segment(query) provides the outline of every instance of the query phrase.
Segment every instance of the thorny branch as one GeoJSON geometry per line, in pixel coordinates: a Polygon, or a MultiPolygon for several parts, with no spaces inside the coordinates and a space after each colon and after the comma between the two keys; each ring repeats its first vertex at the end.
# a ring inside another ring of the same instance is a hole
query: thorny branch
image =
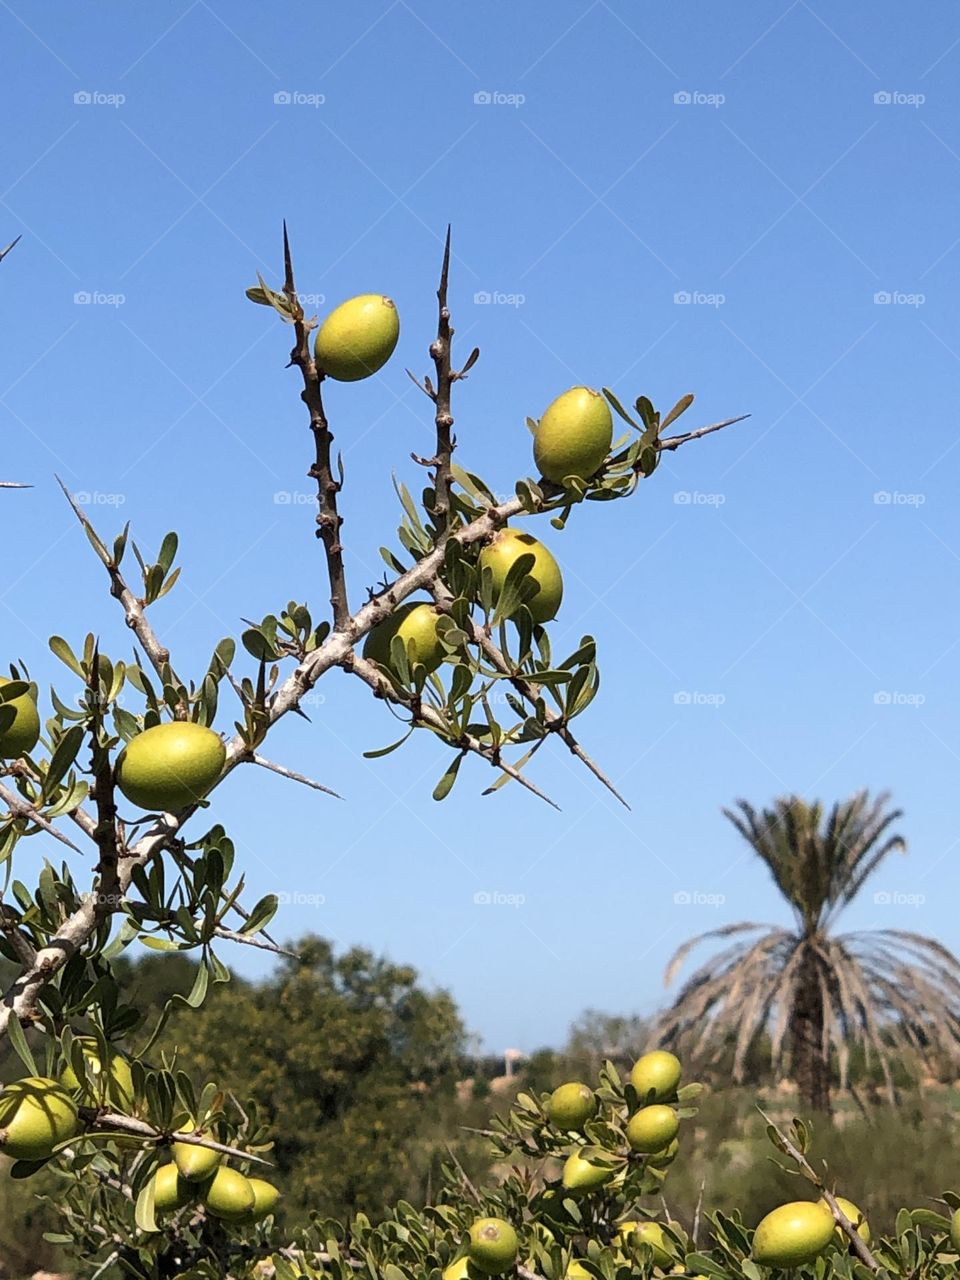
{"type": "Polygon", "coordinates": [[[880,1272],[882,1268],[865,1241],[861,1238],[856,1227],[840,1208],[834,1195],[807,1159],[804,1153],[771,1119],[758,1105],[758,1111],[766,1123],[774,1130],[781,1149],[788,1155],[811,1182],[817,1187],[830,1209],[837,1224],[847,1237],[860,1260],[872,1271],[880,1272]]]}
{"type": "Polygon", "coordinates": [[[323,374],[318,370],[310,348],[310,335],[313,325],[304,319],[303,310],[297,295],[287,229],[284,222],[284,245],[285,279],[283,288],[294,323],[295,344],[291,352],[290,363],[300,369],[304,385],[301,397],[309,412],[310,426],[315,442],[315,461],[308,474],[317,481],[319,511],[317,518],[317,534],[323,542],[327,564],[335,632],[343,631],[349,623],[349,611],[340,530],[343,522],[338,509],[338,495],[342,482],[333,476],[331,457],[332,436],[322,401],[321,385],[323,374]]]}
{"type": "MultiPolygon", "coordinates": [[[[449,526],[436,547],[350,615],[347,600],[337,499],[341,483],[333,478],[330,455],[331,437],[320,394],[322,376],[311,355],[309,335],[315,323],[305,320],[296,292],[288,238],[284,227],[285,274],[284,293],[297,338],[290,362],[300,368],[304,383],[301,397],[308,408],[318,454],[311,472],[318,481],[319,533],[325,547],[334,619],[333,631],[271,692],[265,707],[265,732],[289,712],[298,712],[301,700],[327,671],[338,666],[354,672],[377,694],[413,713],[418,721],[450,742],[450,730],[442,715],[429,705],[410,706],[374,666],[354,653],[354,646],[417,590],[435,591],[443,568],[446,542],[453,540],[465,548],[486,541],[509,520],[527,510],[518,496],[494,505],[464,526],[449,526]]],[[[0,1003],[0,1035],[13,1017],[29,1023],[36,1015],[41,991],[94,934],[104,911],[120,911],[134,872],[171,845],[195,811],[195,805],[176,815],[161,815],[124,852],[110,897],[96,891],[85,896],[80,906],[62,923],[56,935],[36,952],[29,964],[24,950],[22,971],[0,1003]]],[[[449,482],[444,479],[453,445],[448,394],[451,383],[464,375],[477,356],[473,353],[460,373],[450,372],[449,341],[453,334],[446,305],[448,250],[438,292],[440,346],[434,353],[438,374],[438,416],[437,495],[449,497],[449,482]]],[[[72,506],[107,569],[113,593],[156,672],[180,685],[169,665],[169,655],[146,618],[143,602],[134,595],[78,505],[70,498],[72,506]]],[[[466,733],[450,743],[458,750],[478,755],[555,808],[552,801],[491,746],[466,733]]],[[[250,747],[239,732],[226,743],[226,760],[220,782],[239,764],[250,760],[250,747]]],[[[734,418],[658,442],[660,450],[671,450],[742,420],[734,418]]],[[[79,807],[68,815],[90,837],[96,839],[98,822],[79,807]]],[[[543,507],[562,495],[563,490],[543,480],[543,507]]],[[[564,737],[564,741],[607,786],[611,785],[579,748],[564,737]]],[[[35,778],[35,772],[21,760],[10,770],[35,778]]]]}

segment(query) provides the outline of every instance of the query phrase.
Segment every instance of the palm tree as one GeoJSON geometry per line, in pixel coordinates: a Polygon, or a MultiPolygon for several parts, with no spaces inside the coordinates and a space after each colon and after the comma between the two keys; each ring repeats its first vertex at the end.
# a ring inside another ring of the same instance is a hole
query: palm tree
{"type": "Polygon", "coordinates": [[[825,813],[823,806],[790,795],[758,813],[743,799],[724,813],[768,868],[795,915],[792,929],[744,922],[708,931],[679,947],[666,970],[668,986],[685,957],[704,940],[736,938],[688,978],[672,1006],[660,1017],[655,1032],[660,1043],[682,1046],[693,1057],[715,1061],[733,1045],[733,1079],[742,1081],[747,1057],[764,1031],[768,1032],[772,1065],[778,1076],[792,1076],[807,1107],[829,1112],[833,1053],[841,1088],[848,1088],[851,1047],[860,1047],[868,1066],[879,1063],[890,1099],[894,1099],[893,1068],[904,1060],[927,1060],[934,1051],[960,1057],[960,963],[948,949],[929,937],[896,928],[848,934],[834,933],[835,920],[889,853],[906,851],[905,839],[891,830],[903,813],[887,809],[888,794],[872,799],[864,790],[825,813]]]}

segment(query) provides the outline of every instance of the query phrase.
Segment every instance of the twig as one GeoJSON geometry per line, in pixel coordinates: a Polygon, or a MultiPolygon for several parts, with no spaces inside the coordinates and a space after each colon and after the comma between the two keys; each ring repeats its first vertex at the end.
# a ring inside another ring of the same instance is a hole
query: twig
{"type": "Polygon", "coordinates": [[[775,1132],[784,1151],[819,1190],[823,1198],[830,1208],[836,1223],[847,1236],[860,1260],[874,1272],[880,1272],[882,1268],[855,1226],[840,1208],[834,1195],[826,1186],[804,1154],[758,1105],[757,1109],[764,1120],[775,1132]]]}
{"type": "Polygon", "coordinates": [[[452,487],[451,458],[455,445],[452,437],[451,388],[456,378],[451,362],[453,330],[450,323],[450,313],[448,305],[448,285],[451,239],[451,229],[448,224],[439,286],[437,291],[438,305],[438,326],[437,337],[430,347],[436,373],[436,388],[432,398],[435,404],[436,445],[433,514],[436,522],[438,546],[446,543],[451,523],[451,495],[452,487]]]}
{"type": "Polygon", "coordinates": [[[179,1131],[167,1132],[141,1120],[118,1113],[80,1107],[80,1115],[86,1120],[88,1132],[108,1131],[124,1133],[165,1143],[172,1143],[201,1146],[232,1157],[257,1163],[270,1167],[271,1162],[255,1154],[204,1136],[193,1131],[183,1132],[179,1131]]]}
{"type": "Polygon", "coordinates": [[[268,951],[276,954],[283,955],[298,961],[300,957],[297,952],[284,948],[271,940],[233,930],[223,926],[217,926],[214,931],[215,935],[222,939],[268,951]]]}
{"type": "Polygon", "coordinates": [[[0,930],[6,936],[15,952],[20,963],[24,967],[30,967],[36,960],[36,951],[31,941],[19,926],[20,922],[13,909],[0,902],[0,930]]]}
{"type": "Polygon", "coordinates": [[[359,676],[377,695],[409,711],[415,720],[436,731],[454,747],[477,754],[502,771],[559,812],[560,807],[522,773],[502,758],[499,749],[487,745],[467,732],[452,739],[450,728],[440,713],[434,708],[423,703],[413,706],[398,693],[374,663],[353,654],[343,661],[344,668],[359,676]]]}
{"type": "Polygon", "coordinates": [[[252,762],[281,776],[302,784],[331,796],[342,800],[344,798],[333,790],[306,776],[275,763],[255,753],[251,758],[252,762]]]}
{"type": "MultiPolygon", "coordinates": [[[[504,654],[482,626],[469,617],[467,623],[471,638],[480,648],[484,655],[497,670],[508,677],[511,684],[521,696],[533,705],[541,695],[541,686],[516,672],[504,654]]],[[[544,719],[549,730],[559,736],[568,748],[609,791],[629,810],[630,806],[611,781],[581,746],[572,733],[561,715],[545,703],[544,710],[544,719]]],[[[439,607],[447,610],[455,598],[438,578],[431,586],[431,593],[439,607]]]]}
{"type": "Polygon", "coordinates": [[[466,1173],[456,1154],[450,1144],[446,1142],[445,1146],[449,1156],[453,1162],[463,1184],[469,1191],[472,1195],[477,1203],[482,1205],[483,1201],[479,1191],[466,1173]]]}
{"type": "Polygon", "coordinates": [[[304,385],[301,397],[309,412],[310,426],[315,442],[315,461],[308,474],[316,480],[318,491],[317,535],[323,542],[326,557],[335,633],[347,629],[350,620],[340,532],[343,521],[339,513],[337,496],[342,485],[333,476],[331,461],[331,447],[333,440],[323,406],[321,390],[322,375],[318,370],[310,348],[309,338],[312,326],[304,320],[303,310],[297,295],[287,228],[283,222],[285,277],[283,289],[293,317],[296,339],[289,361],[300,369],[304,385]]]}
{"type": "MultiPolygon", "coordinates": [[[[95,840],[96,823],[95,818],[79,805],[66,814],[91,840],[95,840]]],[[[40,774],[24,757],[16,761],[11,762],[7,771],[14,776],[24,777],[42,785],[43,779],[40,774]]],[[[78,848],[76,852],[81,852],[78,848]]]]}
{"type": "MultiPolygon", "coordinates": [[[[170,664],[170,652],[160,641],[147,617],[143,603],[129,587],[118,565],[98,537],[91,523],[63,482],[57,476],[57,481],[79,521],[90,538],[99,558],[107,570],[111,585],[111,595],[118,600],[123,608],[127,625],[134,632],[154,670],[164,683],[179,686],[183,686],[170,664]]],[[[187,707],[180,703],[176,709],[176,718],[185,719],[187,715],[187,707]]]]}
{"type": "Polygon", "coordinates": [[[696,430],[688,433],[666,438],[658,442],[658,450],[663,451],[672,451],[689,442],[703,437],[745,420],[751,416],[750,414],[743,414],[696,430]]]}
{"type": "Polygon", "coordinates": [[[18,235],[15,239],[4,247],[0,252],[0,261],[2,261],[7,255],[19,242],[22,236],[18,235]]]}
{"type": "Polygon", "coordinates": [[[34,487],[27,483],[14,482],[0,481],[0,488],[5,489],[26,489],[34,487]]]}
{"type": "Polygon", "coordinates": [[[43,830],[68,847],[74,852],[80,854],[81,850],[25,799],[0,782],[0,798],[7,806],[11,813],[18,817],[27,818],[43,830]]]}

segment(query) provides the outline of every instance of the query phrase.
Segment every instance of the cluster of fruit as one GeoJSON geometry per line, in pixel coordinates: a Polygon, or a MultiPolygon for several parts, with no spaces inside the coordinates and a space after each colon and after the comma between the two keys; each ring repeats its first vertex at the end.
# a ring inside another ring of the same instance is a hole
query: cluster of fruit
{"type": "MultiPolygon", "coordinates": [[[[0,1153],[15,1161],[42,1162],[81,1133],[80,1107],[104,1108],[122,1115],[135,1111],[135,1090],[130,1062],[120,1051],[111,1051],[105,1070],[96,1040],[92,1037],[79,1037],[86,1079],[82,1081],[72,1066],[66,1066],[59,1079],[31,1076],[9,1083],[0,1092],[0,1153]]],[[[247,1177],[222,1163],[222,1154],[213,1148],[189,1142],[172,1143],[172,1160],[158,1169],[153,1178],[153,1207],[158,1214],[174,1211],[194,1201],[203,1205],[209,1215],[230,1223],[251,1224],[271,1213],[279,1198],[279,1189],[263,1179],[247,1177]]],[[[142,1138],[117,1134],[117,1145],[142,1146],[142,1138]]]]}
{"type": "Polygon", "coordinates": [[[199,1203],[210,1216],[234,1225],[248,1225],[256,1223],[272,1212],[280,1197],[279,1189],[266,1180],[247,1176],[223,1163],[220,1153],[209,1147],[175,1141],[172,1146],[173,1160],[159,1167],[153,1178],[153,1205],[155,1213],[163,1214],[175,1212],[192,1203],[199,1203]]]}
{"type": "MultiPolygon", "coordinates": [[[[559,485],[572,479],[585,482],[597,473],[611,449],[613,434],[612,414],[605,398],[597,391],[580,385],[561,394],[547,407],[534,432],[534,459],[542,477],[559,485]]],[[[315,339],[315,359],[319,372],[340,381],[355,381],[377,372],[393,354],[399,335],[399,320],[394,301],[380,295],[361,295],[338,306],[324,321],[315,339]]],[[[559,566],[548,548],[531,536],[509,527],[499,531],[480,554],[480,568],[491,571],[495,603],[499,598],[512,565],[525,553],[535,557],[529,574],[537,592],[526,602],[534,623],[545,623],[555,618],[562,600],[563,584],[559,566]]],[[[368,636],[363,655],[389,670],[391,642],[399,634],[409,654],[429,672],[436,670],[446,654],[437,631],[439,616],[432,603],[408,601],[368,636]]]]}

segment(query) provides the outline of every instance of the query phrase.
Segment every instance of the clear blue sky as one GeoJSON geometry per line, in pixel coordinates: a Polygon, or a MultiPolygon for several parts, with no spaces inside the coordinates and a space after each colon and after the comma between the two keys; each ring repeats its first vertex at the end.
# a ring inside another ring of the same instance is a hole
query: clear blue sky
{"type": "MultiPolygon", "coordinates": [[[[533,467],[524,422],[574,381],[650,396],[662,409],[694,390],[690,427],[746,411],[751,421],[673,455],[634,502],[583,509],[562,536],[546,529],[568,585],[555,644],[598,635],[604,687],[580,731],[634,804],[627,814],[559,752],[543,757],[537,778],[563,801],[562,816],[511,789],[484,800],[487,773],[472,764],[444,806],[429,799],[444,753],[426,738],[380,762],[359,755],[395,737],[395,721],[339,672],[324,680],[311,725],[293,719],[277,731],[270,754],[344,793],[340,804],[255,770],[233,775],[214,805],[241,847],[252,899],[271,890],[291,896],[277,928],[288,937],[307,930],[385,951],[454,991],[469,1025],[493,1048],[557,1042],[584,1006],[647,1013],[661,1001],[663,964],[688,934],[738,919],[785,920],[784,908],[719,812],[738,795],[762,803],[787,789],[830,800],[862,786],[889,787],[905,810],[910,856],[884,868],[847,923],[928,931],[956,949],[956,818],[949,806],[958,771],[958,389],[960,382],[960,11],[950,3],[589,3],[449,5],[420,0],[334,5],[175,0],[156,5],[1,2],[3,156],[0,241],[24,237],[0,269],[2,477],[37,486],[2,499],[5,570],[0,599],[3,661],[23,656],[42,685],[70,692],[67,674],[46,651],[47,635],[93,632],[118,656],[130,646],[97,566],[52,477],[98,498],[91,513],[107,534],[129,518],[148,549],[171,527],[182,534],[183,584],[154,614],[182,669],[200,673],[217,639],[295,597],[321,608],[326,592],[305,475],[311,449],[282,325],[242,296],[258,270],[278,280],[281,218],[290,222],[301,290],[335,301],[376,290],[396,298],[404,326],[397,355],[380,377],[326,395],[348,479],[343,501],[352,600],[361,600],[396,525],[390,468],[416,484],[410,451],[430,452],[429,406],[402,369],[427,370],[442,230],[454,223],[452,299],[460,349],[484,354],[455,402],[461,459],[501,492],[533,467]],[[482,891],[525,898],[522,906],[474,906],[482,891]]],[[[259,958],[234,951],[226,958],[250,973],[259,958]]]]}

